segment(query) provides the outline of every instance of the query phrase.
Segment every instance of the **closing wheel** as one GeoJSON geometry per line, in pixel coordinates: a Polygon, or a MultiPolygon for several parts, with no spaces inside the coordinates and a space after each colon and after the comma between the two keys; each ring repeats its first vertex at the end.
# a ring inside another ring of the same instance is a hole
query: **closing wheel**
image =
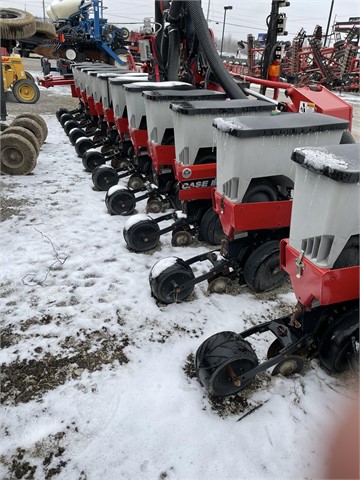
{"type": "Polygon", "coordinates": [[[136,204],[136,200],[134,194],[130,190],[124,189],[119,189],[111,192],[110,196],[108,191],[106,195],[105,202],[109,213],[116,215],[129,215],[133,213],[135,209],[136,204]]]}
{"type": "Polygon", "coordinates": [[[191,245],[193,241],[193,237],[192,236],[188,231],[184,230],[180,230],[173,233],[171,241],[171,245],[177,247],[182,247],[191,245]]]}
{"type": "Polygon", "coordinates": [[[92,176],[92,180],[94,185],[98,190],[103,191],[107,191],[113,186],[118,185],[118,174],[113,168],[105,166],[99,166],[93,171],[92,176]]]}
{"type": "Polygon", "coordinates": [[[21,136],[28,140],[34,147],[37,155],[39,154],[40,146],[39,142],[33,133],[29,130],[25,128],[18,126],[10,126],[2,133],[2,137],[3,139],[3,135],[12,134],[20,135],[21,136]]]}
{"type": "Polygon", "coordinates": [[[148,251],[156,247],[159,241],[160,236],[159,231],[159,226],[157,222],[149,217],[148,219],[141,220],[134,224],[128,229],[124,228],[123,235],[128,247],[132,250],[136,252],[143,252],[148,251]]]}
{"type": "Polygon", "coordinates": [[[35,113],[31,113],[27,112],[28,113],[23,113],[15,117],[15,119],[18,118],[29,118],[34,121],[38,123],[41,128],[43,132],[43,143],[44,143],[48,135],[48,129],[47,125],[45,121],[41,115],[35,113]]]}
{"type": "Polygon", "coordinates": [[[93,141],[86,137],[82,137],[77,140],[75,144],[75,150],[77,154],[79,157],[83,157],[83,156],[86,152],[88,150],[91,148],[94,148],[94,144],[93,141]]]}
{"type": "Polygon", "coordinates": [[[156,299],[165,304],[177,303],[186,300],[192,293],[195,286],[192,284],[181,290],[181,286],[195,278],[194,274],[190,266],[185,263],[182,259],[175,257],[169,257],[161,260],[154,264],[150,272],[149,280],[152,294],[156,299]]]}
{"type": "Polygon", "coordinates": [[[96,169],[95,168],[105,163],[105,159],[103,155],[99,152],[90,150],[92,151],[86,151],[82,158],[82,163],[84,167],[87,171],[92,172],[96,169]]]}
{"type": "Polygon", "coordinates": [[[221,244],[221,241],[224,236],[224,234],[219,216],[211,206],[205,213],[202,217],[200,223],[200,232],[202,240],[212,245],[217,245],[221,244]]]}
{"type": "Polygon", "coordinates": [[[17,81],[13,84],[12,91],[15,98],[19,103],[33,104],[37,102],[40,98],[40,91],[37,85],[33,81],[26,79],[22,79],[17,81]]]}
{"type": "Polygon", "coordinates": [[[275,240],[263,244],[252,252],[246,261],[244,267],[244,277],[247,284],[256,292],[265,292],[276,288],[282,285],[287,280],[287,273],[280,268],[280,262],[279,241],[275,240]]]}
{"type": "Polygon", "coordinates": [[[213,279],[209,285],[208,290],[211,293],[225,294],[229,292],[232,285],[232,281],[227,277],[221,276],[220,277],[216,277],[214,280],[213,279]]]}
{"type": "Polygon", "coordinates": [[[152,214],[161,213],[163,210],[164,206],[163,202],[161,198],[156,196],[153,196],[148,199],[146,207],[146,212],[149,213],[154,213],[152,214]]]}
{"type": "Polygon", "coordinates": [[[274,368],[272,372],[273,376],[280,374],[286,377],[302,371],[304,367],[304,359],[300,356],[294,355],[290,355],[278,363],[274,368]]]}
{"type": "Polygon", "coordinates": [[[36,166],[37,153],[33,145],[28,140],[21,136],[16,134],[1,135],[1,160],[0,169],[1,173],[13,175],[28,175],[36,166]]]}
{"type": "Polygon", "coordinates": [[[144,182],[142,178],[142,177],[137,174],[132,174],[129,178],[127,183],[127,187],[133,190],[144,187],[144,182]]]}
{"type": "MultiPolygon", "coordinates": [[[[114,145],[110,144],[106,144],[101,147],[101,153],[103,153],[105,155],[110,154],[112,153],[114,149],[114,145]]],[[[101,142],[105,140],[106,136],[102,135],[100,137],[100,134],[98,138],[96,141],[101,141],[101,142]]],[[[95,140],[95,138],[93,139],[95,140]]]]}
{"type": "Polygon", "coordinates": [[[332,372],[342,372],[358,362],[359,350],[359,308],[357,307],[340,316],[336,321],[329,325],[321,336],[318,350],[321,363],[332,372]]]}
{"type": "Polygon", "coordinates": [[[110,163],[112,168],[117,169],[117,168],[121,170],[128,170],[131,164],[128,159],[124,158],[120,156],[114,156],[116,157],[112,158],[110,163]]]}
{"type": "Polygon", "coordinates": [[[241,376],[255,368],[258,364],[258,358],[251,345],[238,334],[230,331],[225,331],[216,334],[210,337],[201,344],[196,353],[195,360],[195,369],[199,380],[211,395],[223,397],[235,394],[242,390],[249,385],[254,377],[242,382],[237,377],[241,376]]]}

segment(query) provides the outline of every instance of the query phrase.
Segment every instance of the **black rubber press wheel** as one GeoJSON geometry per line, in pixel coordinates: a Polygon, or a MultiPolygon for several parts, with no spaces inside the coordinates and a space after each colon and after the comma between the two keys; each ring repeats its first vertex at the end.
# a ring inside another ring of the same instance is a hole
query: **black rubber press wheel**
{"type": "Polygon", "coordinates": [[[82,163],[84,167],[87,171],[92,172],[99,166],[104,164],[105,163],[105,159],[103,155],[100,152],[92,150],[87,150],[89,151],[86,151],[82,158],[82,163]]]}
{"type": "Polygon", "coordinates": [[[225,331],[216,334],[210,337],[201,344],[196,353],[195,360],[195,367],[196,373],[202,385],[208,390],[209,394],[216,396],[223,397],[235,394],[242,390],[249,385],[253,377],[243,382],[236,378],[255,368],[258,364],[258,358],[251,345],[238,334],[230,331],[225,331]]]}
{"type": "Polygon", "coordinates": [[[190,266],[185,263],[182,259],[175,257],[168,257],[157,262],[152,268],[150,272],[149,278],[152,296],[164,304],[168,304],[181,302],[187,299],[192,293],[195,286],[191,284],[182,290],[181,286],[195,278],[194,274],[190,266]]]}
{"type": "Polygon", "coordinates": [[[92,180],[94,185],[98,190],[103,191],[107,191],[113,186],[118,185],[118,175],[115,169],[112,168],[105,165],[101,165],[95,169],[92,173],[92,180]]]}
{"type": "Polygon", "coordinates": [[[151,250],[157,246],[160,238],[159,231],[159,226],[157,222],[149,217],[147,219],[143,219],[134,224],[128,229],[124,228],[123,233],[124,238],[128,247],[132,250],[136,252],[143,252],[151,250]]]}
{"type": "Polygon", "coordinates": [[[134,194],[130,190],[126,189],[118,189],[110,193],[107,192],[105,199],[105,203],[109,212],[114,215],[130,215],[134,212],[136,204],[136,200],[134,194]]]}
{"type": "Polygon", "coordinates": [[[90,149],[95,147],[94,143],[91,139],[84,137],[78,139],[75,144],[75,150],[78,156],[82,158],[86,151],[90,149]]]}

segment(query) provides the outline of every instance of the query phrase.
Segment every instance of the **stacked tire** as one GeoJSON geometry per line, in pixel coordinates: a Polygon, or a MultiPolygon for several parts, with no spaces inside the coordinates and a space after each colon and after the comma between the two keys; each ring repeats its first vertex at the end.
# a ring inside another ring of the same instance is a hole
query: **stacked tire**
{"type": "Polygon", "coordinates": [[[25,113],[15,117],[14,122],[1,133],[0,142],[1,161],[0,166],[0,173],[12,175],[27,175],[33,171],[37,163],[37,159],[39,155],[40,149],[47,137],[48,131],[46,123],[40,115],[32,113],[25,113]]]}

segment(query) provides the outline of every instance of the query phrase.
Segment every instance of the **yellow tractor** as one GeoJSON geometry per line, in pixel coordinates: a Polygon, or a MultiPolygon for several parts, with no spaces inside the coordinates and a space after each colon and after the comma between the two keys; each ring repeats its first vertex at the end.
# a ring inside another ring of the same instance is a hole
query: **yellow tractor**
{"type": "Polygon", "coordinates": [[[12,8],[8,8],[0,7],[0,43],[2,70],[4,89],[5,92],[12,90],[15,98],[18,102],[31,104],[37,102],[40,97],[40,91],[33,78],[29,73],[25,71],[21,56],[16,54],[11,54],[8,52],[13,52],[19,39],[33,36],[37,30],[37,23],[34,16],[25,11],[12,8]]]}
{"type": "Polygon", "coordinates": [[[25,71],[21,56],[16,54],[12,54],[10,55],[2,55],[2,69],[4,88],[4,92],[11,90],[16,100],[20,103],[34,104],[40,99],[40,92],[38,86],[37,86],[33,77],[30,73],[25,71]]]}

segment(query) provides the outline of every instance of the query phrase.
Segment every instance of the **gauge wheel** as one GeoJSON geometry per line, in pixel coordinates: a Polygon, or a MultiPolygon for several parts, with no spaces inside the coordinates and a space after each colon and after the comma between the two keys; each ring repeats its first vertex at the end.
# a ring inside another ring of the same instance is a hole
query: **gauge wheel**
{"type": "Polygon", "coordinates": [[[40,91],[37,85],[33,81],[26,79],[22,79],[15,82],[12,87],[12,91],[15,98],[19,103],[32,104],[36,103],[40,98],[40,91]]]}
{"type": "Polygon", "coordinates": [[[90,148],[94,148],[94,142],[90,139],[86,137],[82,137],[77,140],[75,144],[75,150],[78,156],[82,158],[86,151],[90,149],[90,148]]]}
{"type": "Polygon", "coordinates": [[[190,266],[185,263],[182,259],[173,256],[173,263],[169,266],[169,258],[166,258],[159,261],[152,267],[149,278],[152,296],[164,304],[169,304],[182,302],[189,298],[193,291],[195,285],[191,284],[185,288],[181,288],[181,286],[195,278],[194,274],[190,266]]]}
{"type": "Polygon", "coordinates": [[[77,127],[75,128],[73,128],[69,133],[69,137],[70,143],[74,146],[75,146],[78,139],[83,138],[87,138],[85,132],[81,128],[77,127]]]}
{"type": "Polygon", "coordinates": [[[285,282],[288,277],[288,274],[280,268],[280,261],[279,240],[273,240],[265,243],[255,249],[250,255],[246,261],[244,267],[244,277],[247,284],[256,292],[265,292],[280,287],[285,282]]]}
{"type": "Polygon", "coordinates": [[[250,203],[265,202],[274,201],[278,200],[278,194],[275,187],[269,180],[265,179],[259,179],[250,184],[243,198],[242,203],[250,203]]]}
{"type": "Polygon", "coordinates": [[[43,144],[44,136],[43,132],[41,128],[38,123],[33,120],[29,118],[15,118],[11,124],[11,126],[19,126],[27,129],[33,133],[41,146],[43,144]]]}
{"type": "Polygon", "coordinates": [[[180,230],[173,232],[173,233],[171,241],[171,245],[175,247],[182,247],[191,245],[193,241],[193,237],[192,236],[188,231],[184,230],[180,230]]]}
{"type": "Polygon", "coordinates": [[[132,250],[136,252],[143,252],[151,250],[158,245],[160,236],[159,231],[159,226],[157,222],[149,217],[149,220],[141,220],[135,224],[134,224],[128,229],[124,229],[123,234],[125,240],[128,247],[132,250]]]}
{"type": "Polygon", "coordinates": [[[118,185],[118,174],[113,168],[105,166],[98,166],[92,173],[92,179],[94,186],[97,190],[103,191],[107,191],[113,186],[118,185]]]}
{"type": "Polygon", "coordinates": [[[342,372],[359,361],[359,308],[357,307],[342,315],[327,327],[321,336],[318,349],[321,363],[329,370],[337,373],[342,372]]]}
{"type": "Polygon", "coordinates": [[[136,201],[134,194],[130,190],[124,189],[119,189],[110,194],[110,196],[108,191],[105,198],[106,205],[109,212],[114,215],[122,215],[126,216],[131,214],[135,211],[136,201]]]}
{"type": "Polygon", "coordinates": [[[29,118],[34,121],[38,123],[41,128],[43,132],[43,143],[44,143],[48,135],[48,128],[46,123],[42,116],[38,114],[34,113],[24,113],[15,117],[15,119],[18,118],[29,118]]]}
{"type": "Polygon", "coordinates": [[[224,236],[224,234],[219,215],[218,215],[211,206],[204,214],[201,219],[200,224],[200,232],[202,240],[212,245],[217,245],[221,244],[221,241],[224,236]]]}
{"type": "Polygon", "coordinates": [[[173,208],[176,210],[182,210],[182,202],[179,197],[179,185],[177,181],[172,187],[169,196],[169,198],[172,209],[173,208]]]}
{"type": "Polygon", "coordinates": [[[29,130],[23,127],[17,126],[10,126],[2,133],[2,137],[3,139],[3,135],[12,134],[20,135],[30,142],[34,147],[36,151],[37,156],[38,156],[40,148],[40,144],[38,140],[33,133],[29,130]]]}
{"type": "Polygon", "coordinates": [[[230,290],[232,285],[232,281],[228,277],[220,276],[212,280],[209,285],[208,290],[211,293],[225,294],[229,293],[230,290]]]}
{"type": "Polygon", "coordinates": [[[82,163],[86,171],[92,172],[99,166],[104,164],[105,163],[105,159],[103,155],[99,152],[95,151],[86,151],[82,158],[82,163]]]}
{"type": "Polygon", "coordinates": [[[127,187],[130,189],[135,190],[144,187],[144,182],[141,176],[137,174],[132,174],[129,178],[127,183],[127,187]]]}
{"type": "Polygon", "coordinates": [[[243,339],[240,335],[230,331],[225,331],[216,334],[210,337],[201,344],[196,353],[195,358],[195,370],[201,384],[208,390],[209,394],[214,396],[223,397],[235,394],[247,387],[251,382],[254,376],[243,382],[236,378],[254,369],[258,364],[258,358],[250,343],[243,339]]]}
{"type": "Polygon", "coordinates": [[[26,175],[32,172],[36,165],[37,153],[34,146],[25,138],[19,135],[10,133],[1,136],[1,160],[0,169],[1,173],[13,175],[26,175]]]}

